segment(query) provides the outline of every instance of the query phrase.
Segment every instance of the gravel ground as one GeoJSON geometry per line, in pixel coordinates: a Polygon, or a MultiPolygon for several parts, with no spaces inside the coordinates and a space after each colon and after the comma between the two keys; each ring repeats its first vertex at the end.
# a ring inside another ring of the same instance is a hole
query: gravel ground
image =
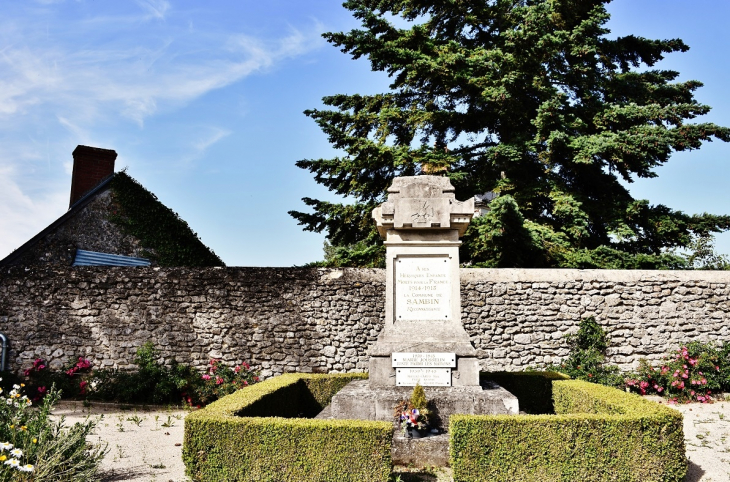
{"type": "Polygon", "coordinates": [[[100,482],[124,481],[145,482],[173,482],[186,481],[184,466],[182,460],[182,447],[185,410],[177,408],[154,407],[144,408],[136,406],[126,409],[124,405],[92,403],[90,407],[84,407],[81,402],[70,402],[64,401],[57,404],[53,412],[57,416],[64,416],[67,424],[83,421],[88,417],[98,423],[89,441],[93,443],[101,442],[108,444],[108,452],[101,463],[100,482]]]}
{"type": "Polygon", "coordinates": [[[676,405],[672,406],[684,414],[684,429],[687,457],[689,461],[689,467],[685,482],[725,482],[730,481],[730,400],[711,404],[692,404],[676,405]]]}
{"type": "MultiPolygon", "coordinates": [[[[99,422],[90,441],[107,443],[109,451],[102,463],[100,478],[102,482],[122,481],[143,482],[179,482],[186,481],[183,464],[181,459],[185,410],[177,408],[153,407],[144,409],[139,407],[129,408],[112,404],[92,403],[91,407],[84,407],[81,402],[60,402],[54,411],[56,416],[65,416],[67,423],[82,421],[88,417],[99,422]]],[[[689,467],[686,482],[730,482],[730,401],[710,404],[692,404],[671,406],[684,414],[684,429],[689,467]]],[[[401,476],[403,481],[439,481],[449,480],[448,472],[414,474],[402,468],[401,476]]],[[[658,397],[652,398],[659,403],[667,403],[658,397]]]]}

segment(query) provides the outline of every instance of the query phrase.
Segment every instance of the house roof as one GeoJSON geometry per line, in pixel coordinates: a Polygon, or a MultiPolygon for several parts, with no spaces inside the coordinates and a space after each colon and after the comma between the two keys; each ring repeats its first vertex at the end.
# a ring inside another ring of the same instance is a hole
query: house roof
{"type": "Polygon", "coordinates": [[[0,261],[0,266],[5,266],[10,265],[19,258],[27,251],[38,243],[42,239],[74,216],[93,200],[99,193],[108,189],[111,182],[114,177],[113,173],[98,184],[98,185],[86,193],[61,216],[47,227],[0,261]]]}

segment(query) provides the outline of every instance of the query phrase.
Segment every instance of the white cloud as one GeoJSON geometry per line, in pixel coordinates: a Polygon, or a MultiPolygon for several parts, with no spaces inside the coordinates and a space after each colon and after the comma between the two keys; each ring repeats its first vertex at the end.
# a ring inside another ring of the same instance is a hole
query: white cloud
{"type": "MultiPolygon", "coordinates": [[[[7,12],[0,19],[0,233],[0,258],[26,241],[63,213],[67,205],[71,151],[78,144],[115,148],[116,132],[137,127],[142,130],[150,117],[170,114],[210,92],[236,83],[255,73],[264,72],[322,45],[317,25],[305,31],[292,28],[283,34],[271,37],[218,29],[215,23],[182,13],[166,0],[137,0],[130,8],[121,3],[69,2],[56,6],[56,0],[37,0],[34,9],[17,6],[12,15],[7,12]]],[[[198,126],[194,131],[189,122],[175,127],[197,133],[184,139],[179,146],[170,146],[160,157],[180,154],[177,159],[189,164],[205,155],[206,151],[233,132],[221,126],[198,126]]]]}
{"type": "Polygon", "coordinates": [[[147,14],[152,18],[160,19],[164,19],[167,11],[169,10],[170,6],[169,2],[162,0],[137,0],[137,4],[149,13],[147,14]]]}
{"type": "MultiPolygon", "coordinates": [[[[100,117],[120,115],[142,126],[145,118],[167,108],[175,108],[214,90],[234,83],[254,73],[264,71],[283,61],[303,54],[321,45],[317,29],[307,33],[292,29],[290,34],[280,39],[264,40],[238,33],[222,39],[210,34],[192,35],[188,32],[177,37],[151,38],[142,45],[87,45],[86,49],[74,50],[71,46],[56,45],[52,47],[8,43],[0,46],[0,96],[0,119],[24,112],[31,106],[53,107],[67,118],[74,117],[80,122],[91,122],[100,117]]],[[[145,2],[151,8],[164,12],[164,2],[145,2]]]]}
{"type": "Polygon", "coordinates": [[[63,207],[68,204],[68,191],[62,191],[58,190],[30,196],[23,191],[14,169],[9,166],[0,166],[0,234],[0,257],[3,257],[19,247],[35,235],[44,227],[64,213],[63,207]]]}
{"type": "Polygon", "coordinates": [[[231,131],[225,129],[215,128],[210,128],[208,135],[205,136],[193,143],[193,147],[197,152],[202,153],[208,149],[208,148],[231,134],[231,131]]]}

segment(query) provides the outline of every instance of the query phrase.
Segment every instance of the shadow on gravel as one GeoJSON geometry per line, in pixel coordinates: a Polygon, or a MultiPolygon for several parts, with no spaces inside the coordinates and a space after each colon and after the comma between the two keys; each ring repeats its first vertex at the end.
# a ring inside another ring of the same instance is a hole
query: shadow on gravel
{"type": "Polygon", "coordinates": [[[701,467],[691,461],[688,461],[688,469],[687,474],[685,478],[685,482],[696,482],[700,481],[705,472],[701,467]]]}
{"type": "Polygon", "coordinates": [[[140,477],[149,475],[149,471],[144,468],[133,468],[126,470],[110,470],[101,472],[98,474],[100,482],[121,482],[140,477]]]}

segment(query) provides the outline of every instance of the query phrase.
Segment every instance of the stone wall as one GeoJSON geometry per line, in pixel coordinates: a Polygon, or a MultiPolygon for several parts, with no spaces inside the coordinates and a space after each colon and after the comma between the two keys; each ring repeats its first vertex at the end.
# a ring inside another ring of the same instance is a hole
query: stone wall
{"type": "MultiPolygon", "coordinates": [[[[136,347],[150,339],[167,361],[174,359],[203,368],[210,358],[220,358],[229,364],[247,361],[267,375],[291,371],[358,371],[367,370],[367,348],[375,341],[383,323],[385,270],[367,269],[328,270],[309,268],[104,268],[12,267],[0,272],[0,331],[11,339],[10,369],[24,369],[38,356],[57,368],[81,355],[91,358],[97,366],[130,368],[136,347]]],[[[528,366],[560,361],[567,353],[564,335],[575,331],[582,317],[593,315],[608,332],[611,342],[609,361],[628,369],[642,357],[656,359],[688,340],[730,340],[730,272],[690,272],[648,271],[461,269],[463,321],[485,369],[520,369],[528,366]]]]}

